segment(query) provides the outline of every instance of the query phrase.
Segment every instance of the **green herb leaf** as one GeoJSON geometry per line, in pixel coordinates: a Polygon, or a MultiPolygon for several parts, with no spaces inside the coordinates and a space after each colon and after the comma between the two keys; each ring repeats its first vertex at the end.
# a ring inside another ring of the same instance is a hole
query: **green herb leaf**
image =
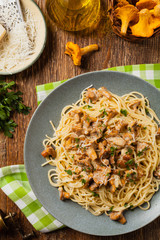
{"type": "Polygon", "coordinates": [[[132,154],[131,153],[134,151],[130,148],[128,148],[128,153],[132,154]]]}
{"type": "Polygon", "coordinates": [[[134,207],[131,203],[129,209],[132,209],[134,207]]]}
{"type": "Polygon", "coordinates": [[[134,159],[131,159],[129,160],[124,164],[128,165],[132,165],[134,163],[134,159]]]}
{"type": "Polygon", "coordinates": [[[109,211],[110,214],[113,210],[114,206],[112,206],[109,211]]]}
{"type": "Polygon", "coordinates": [[[135,181],[133,179],[129,179],[130,183],[131,182],[135,181]]]}
{"type": "Polygon", "coordinates": [[[114,156],[115,152],[117,148],[116,147],[112,147],[110,148],[111,154],[109,155],[114,156]]]}
{"type": "Polygon", "coordinates": [[[124,207],[127,207],[128,204],[126,203],[125,202],[124,207]]]}
{"type": "Polygon", "coordinates": [[[89,122],[90,122],[90,120],[88,116],[86,120],[89,122]]]}
{"type": "Polygon", "coordinates": [[[82,108],[85,109],[86,108],[91,109],[93,107],[89,105],[86,105],[82,108]]]}
{"type": "Polygon", "coordinates": [[[92,192],[92,195],[96,197],[99,197],[99,194],[95,193],[97,192],[92,192]]]}
{"type": "Polygon", "coordinates": [[[68,175],[72,175],[72,171],[70,169],[68,170],[64,170],[68,175]]]}
{"type": "Polygon", "coordinates": [[[130,170],[130,167],[128,165],[126,166],[127,170],[130,170]]]}
{"type": "Polygon", "coordinates": [[[28,114],[30,109],[30,108],[26,106],[23,104],[23,100],[21,96],[23,94],[19,91],[15,92],[13,91],[11,91],[15,85],[15,82],[13,81],[7,83],[3,81],[0,81],[0,131],[3,132],[4,132],[5,136],[12,137],[13,135],[12,133],[14,132],[17,125],[11,118],[12,115],[17,112],[17,113],[28,114]]]}
{"type": "Polygon", "coordinates": [[[135,165],[136,169],[138,166],[138,164],[136,162],[135,165]]]}
{"type": "Polygon", "coordinates": [[[85,181],[87,180],[83,179],[81,180],[82,184],[85,184],[87,182],[85,181]]]}
{"type": "Polygon", "coordinates": [[[79,138],[75,138],[75,142],[78,143],[79,142],[79,138]]]}
{"type": "Polygon", "coordinates": [[[123,109],[121,109],[120,112],[122,114],[126,117],[128,113],[127,114],[127,110],[123,109]]]}
{"type": "Polygon", "coordinates": [[[145,113],[148,114],[149,114],[149,110],[146,108],[145,109],[145,113]]]}
{"type": "Polygon", "coordinates": [[[98,111],[103,113],[102,118],[103,118],[108,115],[108,114],[105,109],[101,109],[103,110],[98,111]]]}
{"type": "Polygon", "coordinates": [[[149,148],[145,147],[143,150],[138,152],[137,155],[138,156],[140,157],[144,152],[145,151],[149,148]]]}

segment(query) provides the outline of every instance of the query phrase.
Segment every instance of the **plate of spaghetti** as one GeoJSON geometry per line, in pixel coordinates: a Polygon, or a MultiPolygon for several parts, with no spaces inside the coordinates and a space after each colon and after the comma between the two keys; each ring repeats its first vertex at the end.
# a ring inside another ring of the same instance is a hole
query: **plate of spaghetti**
{"type": "Polygon", "coordinates": [[[123,73],[108,71],[97,71],[74,77],[55,89],[40,105],[34,114],[28,128],[25,141],[24,156],[26,169],[30,184],[38,199],[49,212],[62,223],[78,231],[94,235],[105,236],[124,234],[138,229],[151,222],[160,215],[159,197],[160,173],[160,113],[158,103],[160,99],[160,92],[150,84],[139,78],[123,73]]]}

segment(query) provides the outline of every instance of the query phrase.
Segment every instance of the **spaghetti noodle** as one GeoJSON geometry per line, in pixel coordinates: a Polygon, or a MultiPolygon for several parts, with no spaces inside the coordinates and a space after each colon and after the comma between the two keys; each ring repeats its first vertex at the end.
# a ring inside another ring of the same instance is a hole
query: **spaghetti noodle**
{"type": "Polygon", "coordinates": [[[148,99],[138,92],[132,92],[121,97],[109,92],[106,88],[102,87],[97,90],[94,88],[85,89],[82,93],[82,97],[75,104],[67,106],[62,110],[61,119],[57,129],[52,125],[55,132],[53,138],[47,137],[43,142],[45,149],[42,154],[46,159],[47,163],[55,166],[48,173],[49,180],[52,186],[59,188],[61,200],[68,198],[77,203],[95,215],[105,214],[110,216],[111,220],[117,220],[122,223],[126,222],[123,211],[137,207],[146,210],[150,207],[150,201],[154,193],[159,190],[160,178],[159,166],[160,162],[160,130],[158,126],[160,122],[154,111],[150,108],[148,99]],[[55,159],[51,157],[51,152],[44,155],[49,147],[53,149],[55,159]],[[144,207],[141,205],[147,203],[144,207]]]}

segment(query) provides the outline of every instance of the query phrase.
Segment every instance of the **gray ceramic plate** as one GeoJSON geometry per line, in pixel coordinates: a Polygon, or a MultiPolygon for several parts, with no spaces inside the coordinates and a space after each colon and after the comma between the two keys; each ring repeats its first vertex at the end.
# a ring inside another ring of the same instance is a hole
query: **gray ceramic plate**
{"type": "Polygon", "coordinates": [[[25,165],[30,184],[37,197],[44,207],[55,217],[60,221],[71,228],[85,233],[104,236],[117,235],[127,233],[139,229],[152,221],[160,215],[160,196],[159,192],[154,195],[151,202],[151,208],[147,211],[143,211],[137,208],[133,211],[126,212],[127,223],[124,226],[118,223],[110,220],[106,215],[94,216],[77,204],[71,201],[60,201],[59,198],[58,190],[50,185],[48,179],[47,174],[51,166],[47,166],[42,169],[41,164],[45,162],[41,154],[43,150],[42,142],[46,134],[52,137],[52,128],[48,120],[52,120],[57,127],[60,119],[61,111],[63,107],[74,102],[79,99],[80,94],[82,90],[92,84],[97,88],[101,86],[105,86],[114,93],[121,95],[134,90],[142,93],[150,99],[151,106],[160,117],[159,105],[160,99],[160,92],[155,88],[143,80],[127,74],[116,72],[100,71],[98,72],[93,72],[74,77],[55,89],[40,105],[37,109],[32,118],[26,135],[24,153],[25,165]]]}

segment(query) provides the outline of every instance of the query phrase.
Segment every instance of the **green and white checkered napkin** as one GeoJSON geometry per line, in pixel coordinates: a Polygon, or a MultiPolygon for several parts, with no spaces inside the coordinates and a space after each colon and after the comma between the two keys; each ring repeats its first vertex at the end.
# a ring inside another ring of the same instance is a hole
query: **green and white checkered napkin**
{"type": "MultiPolygon", "coordinates": [[[[24,165],[14,165],[12,166],[8,166],[0,169],[0,187],[7,196],[19,207],[30,222],[36,230],[43,232],[49,232],[63,227],[64,225],[58,221],[52,216],[48,213],[40,203],[34,194],[29,184],[27,176],[25,170],[24,165]]],[[[126,72],[135,75],[142,78],[156,87],[160,90],[160,64],[144,64],[140,65],[135,65],[111,68],[107,70],[126,72]]],[[[50,83],[38,86],[36,87],[37,92],[37,96],[38,104],[55,88],[61,84],[63,81],[50,83]]]]}

